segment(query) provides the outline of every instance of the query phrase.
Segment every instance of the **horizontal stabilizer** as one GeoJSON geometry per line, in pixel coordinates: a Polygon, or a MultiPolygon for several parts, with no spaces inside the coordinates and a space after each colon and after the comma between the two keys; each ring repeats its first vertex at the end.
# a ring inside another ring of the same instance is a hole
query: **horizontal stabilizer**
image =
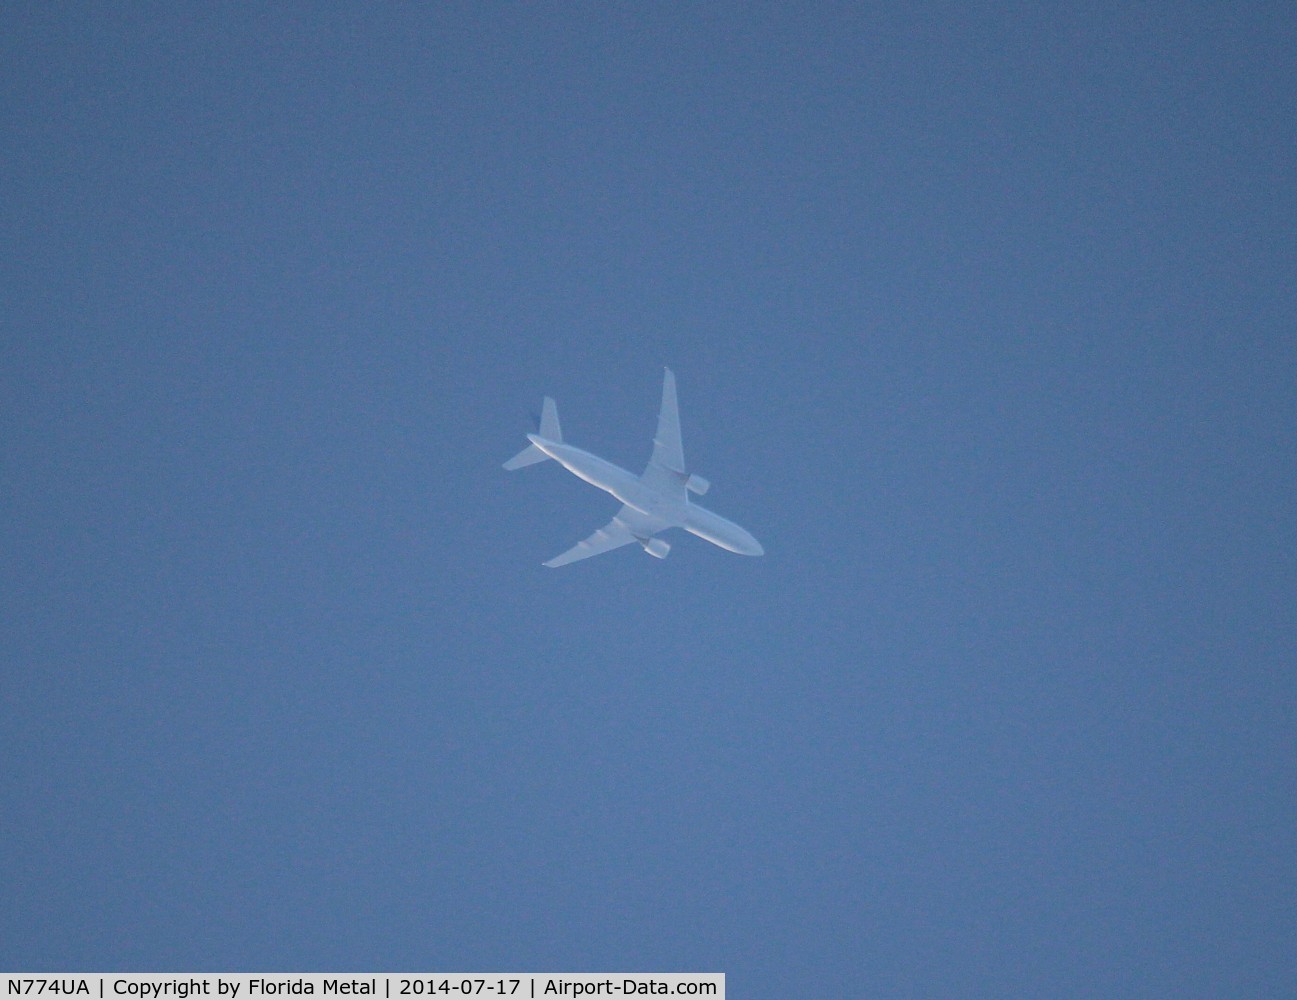
{"type": "Polygon", "coordinates": [[[507,470],[512,471],[546,460],[550,457],[534,445],[530,444],[502,466],[507,470]]]}
{"type": "MultiPolygon", "coordinates": [[[[539,436],[551,442],[561,443],[562,437],[555,401],[550,397],[544,397],[539,429],[539,436]]],[[[503,465],[505,469],[511,471],[544,461],[551,457],[533,444],[529,445],[503,465]]]]}

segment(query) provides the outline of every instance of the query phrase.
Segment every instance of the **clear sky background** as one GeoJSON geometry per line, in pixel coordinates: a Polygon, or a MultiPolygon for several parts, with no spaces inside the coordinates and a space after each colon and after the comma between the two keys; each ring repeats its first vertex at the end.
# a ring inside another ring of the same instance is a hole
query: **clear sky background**
{"type": "Polygon", "coordinates": [[[731,996],[1297,996],[1297,335],[1297,13],[1278,4],[473,4],[6,4],[0,14],[0,391],[0,740],[0,965],[10,970],[702,970],[727,972],[731,996]],[[556,571],[539,565],[608,520],[617,504],[551,464],[505,474],[545,393],[557,397],[567,439],[635,469],[648,459],[664,364],[678,372],[686,458],[714,486],[705,503],[755,533],[768,554],[743,559],[676,531],[664,562],[629,548],[556,571]]]}

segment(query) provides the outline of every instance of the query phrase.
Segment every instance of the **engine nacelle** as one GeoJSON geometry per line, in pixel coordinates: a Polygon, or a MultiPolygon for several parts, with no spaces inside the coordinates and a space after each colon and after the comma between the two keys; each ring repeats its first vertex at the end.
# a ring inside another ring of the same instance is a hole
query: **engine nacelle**
{"type": "Polygon", "coordinates": [[[686,489],[700,496],[706,494],[710,487],[710,482],[706,479],[695,474],[690,474],[685,483],[686,489]]]}
{"type": "Polygon", "coordinates": [[[666,558],[670,549],[670,544],[658,538],[650,538],[640,542],[647,553],[656,558],[662,559],[666,558]]]}

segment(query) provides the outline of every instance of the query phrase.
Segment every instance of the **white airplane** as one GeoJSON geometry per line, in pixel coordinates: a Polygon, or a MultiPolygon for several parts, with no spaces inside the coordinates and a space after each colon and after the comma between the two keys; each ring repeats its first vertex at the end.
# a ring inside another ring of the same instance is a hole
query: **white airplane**
{"type": "Polygon", "coordinates": [[[671,546],[655,535],[676,526],[727,550],[757,557],[765,551],[755,538],[740,526],[690,501],[688,493],[706,494],[710,482],[685,470],[674,375],[666,368],[657,430],[651,460],[641,477],[599,457],[563,442],[555,402],[551,397],[544,397],[539,433],[526,435],[530,444],[503,466],[511,471],[552,458],[580,478],[612,495],[624,504],[609,524],[543,565],[557,568],[637,541],[649,555],[665,559],[671,546]]]}

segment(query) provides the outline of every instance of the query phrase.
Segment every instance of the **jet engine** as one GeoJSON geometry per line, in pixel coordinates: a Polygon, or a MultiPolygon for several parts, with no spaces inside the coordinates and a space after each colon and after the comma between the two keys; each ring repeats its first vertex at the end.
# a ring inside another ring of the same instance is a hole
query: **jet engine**
{"type": "Polygon", "coordinates": [[[706,479],[695,474],[690,474],[685,483],[686,489],[700,496],[706,494],[710,487],[710,482],[706,479]]]}
{"type": "Polygon", "coordinates": [[[647,553],[656,558],[662,559],[666,558],[670,549],[669,543],[657,538],[650,538],[641,541],[642,546],[647,553]]]}

